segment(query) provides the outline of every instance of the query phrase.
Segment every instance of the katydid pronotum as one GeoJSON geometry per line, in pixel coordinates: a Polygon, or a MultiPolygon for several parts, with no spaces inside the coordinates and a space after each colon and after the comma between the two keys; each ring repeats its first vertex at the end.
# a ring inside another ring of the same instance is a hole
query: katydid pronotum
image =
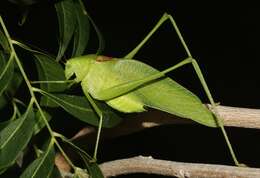
{"type": "Polygon", "coordinates": [[[95,149],[93,158],[96,159],[97,152],[102,123],[102,112],[97,106],[92,98],[104,101],[113,108],[119,111],[128,113],[145,111],[144,106],[161,110],[175,115],[193,120],[201,124],[211,127],[220,127],[225,139],[232,157],[236,165],[240,165],[234,153],[224,128],[222,120],[219,117],[215,109],[216,105],[208,88],[198,64],[191,54],[172,16],[165,13],[162,17],[146,37],[141,41],[139,45],[123,58],[110,58],[105,56],[89,55],[73,58],[67,61],[65,69],[66,78],[69,79],[75,74],[75,81],[80,82],[84,93],[95,111],[100,118],[95,149]],[[152,35],[166,20],[169,20],[173,26],[187,54],[187,58],[173,66],[161,72],[143,63],[133,59],[135,55],[152,35]],[[197,97],[192,93],[171,79],[165,76],[165,74],[189,63],[191,63],[200,81],[213,109],[214,113],[208,110],[197,97]]]}

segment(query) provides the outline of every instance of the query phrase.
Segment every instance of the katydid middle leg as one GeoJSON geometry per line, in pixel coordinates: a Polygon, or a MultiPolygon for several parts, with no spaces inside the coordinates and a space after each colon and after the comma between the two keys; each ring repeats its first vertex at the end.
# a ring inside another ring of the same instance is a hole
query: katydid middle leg
{"type": "Polygon", "coordinates": [[[99,143],[100,137],[103,121],[103,114],[102,112],[96,104],[95,102],[90,95],[86,92],[85,94],[87,98],[94,110],[98,116],[99,117],[99,121],[97,133],[97,138],[95,144],[94,152],[93,157],[93,161],[96,161],[97,159],[97,154],[99,143]]]}

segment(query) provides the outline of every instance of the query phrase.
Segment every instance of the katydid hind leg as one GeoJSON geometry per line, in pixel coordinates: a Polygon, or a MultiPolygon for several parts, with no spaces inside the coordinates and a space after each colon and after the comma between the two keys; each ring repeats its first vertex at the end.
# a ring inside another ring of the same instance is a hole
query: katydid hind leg
{"type": "Polygon", "coordinates": [[[237,158],[227,135],[226,131],[224,127],[224,124],[217,111],[216,106],[217,106],[213,99],[213,98],[209,89],[204,78],[200,68],[196,60],[194,58],[192,61],[192,65],[196,73],[209,100],[212,107],[213,113],[216,119],[216,121],[220,128],[222,132],[229,150],[233,160],[236,166],[240,166],[244,167],[245,165],[238,162],[237,158]]]}
{"type": "Polygon", "coordinates": [[[188,56],[191,57],[191,54],[184,40],[176,23],[172,16],[166,13],[163,14],[163,15],[157,23],[152,29],[146,36],[132,51],[127,54],[124,58],[128,59],[132,59],[136,54],[145,44],[151,37],[161,26],[162,24],[168,20],[170,20],[173,25],[174,28],[182,44],[183,45],[188,56]]]}
{"type": "Polygon", "coordinates": [[[184,39],[181,34],[177,25],[175,21],[172,17],[173,16],[168,15],[169,18],[180,40],[188,56],[192,58],[191,62],[194,69],[207,96],[209,100],[211,105],[214,112],[213,114],[215,115],[216,121],[218,124],[221,130],[224,137],[229,150],[233,160],[236,165],[238,166],[243,165],[239,163],[235,154],[224,127],[224,125],[218,114],[216,110],[216,104],[214,101],[210,91],[205,80],[200,68],[197,62],[192,56],[190,51],[184,39]]]}
{"type": "MultiPolygon", "coordinates": [[[[216,118],[216,122],[218,123],[220,127],[228,147],[231,154],[233,160],[236,165],[239,166],[240,164],[237,159],[224,127],[222,120],[220,119],[216,110],[216,105],[211,94],[209,89],[206,83],[201,71],[197,62],[192,56],[190,51],[184,39],[181,34],[179,29],[175,21],[172,16],[165,13],[154,27],[142,41],[128,54],[124,57],[129,59],[134,57],[135,55],[150,38],[157,30],[166,20],[170,20],[170,21],[173,26],[186,52],[187,56],[191,59],[188,63],[192,63],[192,65],[199,79],[208,98],[212,106],[213,111],[216,118]]],[[[171,70],[170,70],[166,72],[173,71],[171,70]]]]}

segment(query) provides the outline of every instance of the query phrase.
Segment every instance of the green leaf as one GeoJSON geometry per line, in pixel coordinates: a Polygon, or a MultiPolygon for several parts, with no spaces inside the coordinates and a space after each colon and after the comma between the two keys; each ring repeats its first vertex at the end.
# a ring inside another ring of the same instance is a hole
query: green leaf
{"type": "Polygon", "coordinates": [[[74,32],[76,23],[76,16],[75,11],[78,11],[75,8],[73,0],[63,0],[56,3],[55,6],[57,14],[59,26],[59,35],[60,33],[59,42],[59,49],[57,57],[57,61],[59,61],[64,54],[70,42],[74,32]]]}
{"type": "Polygon", "coordinates": [[[6,53],[9,53],[10,49],[10,47],[8,41],[8,40],[2,31],[0,29],[0,44],[6,53]]]}
{"type": "Polygon", "coordinates": [[[75,6],[76,12],[75,10],[77,22],[76,24],[74,36],[74,44],[73,48],[72,57],[78,56],[82,55],[85,49],[89,39],[90,26],[87,14],[84,13],[85,11],[84,7],[81,6],[79,1],[77,0],[73,2],[75,2],[75,6]]]}
{"type": "Polygon", "coordinates": [[[35,122],[34,117],[34,113],[32,109],[32,102],[31,102],[28,107],[26,111],[21,117],[21,118],[17,119],[12,122],[0,132],[0,169],[2,169],[8,167],[14,163],[17,157],[21,151],[25,148],[29,141],[32,135],[35,122]]]}
{"type": "MultiPolygon", "coordinates": [[[[38,75],[38,79],[41,81],[65,81],[64,71],[61,65],[52,58],[50,56],[39,54],[34,54],[35,58],[38,75]]],[[[67,87],[67,84],[65,83],[41,83],[40,86],[41,89],[50,92],[60,92],[64,91],[67,87]]],[[[43,97],[41,101],[41,104],[46,105],[50,102],[48,99],[43,97]]]]}
{"type": "MultiPolygon", "coordinates": [[[[36,65],[38,73],[38,77],[40,81],[63,81],[67,80],[65,78],[63,67],[51,57],[47,55],[38,54],[34,54],[34,55],[36,59],[36,65]]],[[[41,83],[40,85],[41,89],[50,92],[60,92],[64,91],[67,87],[67,84],[65,83],[41,83]]]]}
{"type": "MultiPolygon", "coordinates": [[[[16,70],[15,70],[14,70],[13,76],[7,87],[6,92],[9,94],[7,95],[14,96],[17,91],[22,83],[23,79],[22,75],[21,75],[20,71],[16,70]]],[[[16,69],[16,65],[15,64],[15,68],[16,69]]]]}
{"type": "Polygon", "coordinates": [[[10,122],[13,122],[11,120],[7,120],[7,121],[0,122],[0,131],[6,127],[10,122]]]}
{"type": "MultiPolygon", "coordinates": [[[[36,116],[35,114],[36,123],[34,129],[34,135],[38,134],[45,126],[45,123],[39,110],[36,112],[36,116]]],[[[43,112],[43,113],[45,117],[47,120],[48,121],[50,121],[51,120],[51,116],[48,112],[44,111],[43,112]]]]}
{"type": "Polygon", "coordinates": [[[12,78],[14,70],[14,67],[13,58],[10,58],[8,61],[6,55],[2,52],[4,51],[0,51],[0,97],[6,89],[8,85],[12,78]]]}
{"type": "Polygon", "coordinates": [[[45,152],[38,158],[31,163],[25,170],[20,177],[23,178],[39,178],[46,177],[51,174],[52,171],[54,166],[55,151],[54,150],[53,142],[52,140],[49,144],[49,145],[45,152]]]}
{"type": "MultiPolygon", "coordinates": [[[[93,110],[88,101],[86,97],[80,96],[61,94],[51,94],[41,90],[38,91],[41,93],[52,100],[52,101],[56,103],[55,105],[48,105],[48,107],[57,107],[58,104],[61,107],[66,111],[75,117],[85,122],[93,125],[98,126],[99,120],[98,116],[96,114],[93,110]]],[[[108,106],[101,102],[96,101],[99,107],[104,115],[103,122],[103,127],[109,127],[107,128],[113,127],[118,124],[121,120],[108,106]]]]}
{"type": "Polygon", "coordinates": [[[70,140],[68,139],[64,136],[60,134],[56,133],[55,132],[56,136],[57,137],[61,138],[63,142],[67,143],[69,145],[81,155],[79,156],[84,156],[84,161],[86,161],[88,162],[94,159],[82,149],[75,144],[70,140]]]}

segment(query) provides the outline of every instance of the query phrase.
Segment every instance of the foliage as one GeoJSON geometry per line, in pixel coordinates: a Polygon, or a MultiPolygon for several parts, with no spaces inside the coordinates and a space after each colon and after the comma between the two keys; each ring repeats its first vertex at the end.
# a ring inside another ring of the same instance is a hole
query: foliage
{"type": "MultiPolygon", "coordinates": [[[[5,111],[9,110],[12,112],[11,116],[1,116],[0,125],[0,174],[4,175],[10,168],[19,166],[21,170],[21,177],[55,177],[60,174],[54,164],[55,152],[61,152],[67,161],[73,169],[74,177],[82,177],[86,175],[93,177],[103,177],[97,165],[88,154],[62,135],[63,133],[56,133],[52,127],[51,122],[57,119],[54,114],[60,107],[64,109],[64,114],[68,113],[72,117],[80,120],[83,124],[98,125],[99,120],[96,114],[91,107],[86,97],[74,95],[69,83],[61,82],[65,80],[63,63],[61,61],[65,59],[65,56],[69,58],[82,55],[86,49],[89,37],[89,32],[91,23],[97,32],[100,43],[99,52],[102,48],[102,39],[98,30],[88,15],[81,0],[65,0],[54,3],[56,10],[59,28],[59,44],[56,58],[46,52],[38,51],[33,48],[13,39],[10,35],[2,17],[0,17],[1,26],[0,29],[0,110],[5,111]],[[78,153],[85,165],[83,166],[73,162],[65,152],[61,143],[71,147],[78,153]],[[37,71],[37,78],[30,78],[34,75],[33,71],[25,70],[28,63],[28,55],[33,60],[29,60],[37,71]],[[42,132],[47,132],[49,136],[45,139],[40,138],[42,132]],[[39,83],[31,81],[56,81],[48,83],[39,83]],[[21,161],[21,160],[33,158],[30,163],[21,161]],[[68,46],[72,46],[72,50],[68,50],[68,46]],[[34,150],[33,154],[27,150],[34,150]],[[27,54],[26,60],[23,54],[27,54]],[[23,90],[25,94],[18,92],[23,90]],[[51,108],[52,112],[48,112],[51,108]]],[[[103,103],[97,102],[105,115],[104,127],[112,127],[116,125],[120,122],[120,118],[108,107],[103,103]]]]}

